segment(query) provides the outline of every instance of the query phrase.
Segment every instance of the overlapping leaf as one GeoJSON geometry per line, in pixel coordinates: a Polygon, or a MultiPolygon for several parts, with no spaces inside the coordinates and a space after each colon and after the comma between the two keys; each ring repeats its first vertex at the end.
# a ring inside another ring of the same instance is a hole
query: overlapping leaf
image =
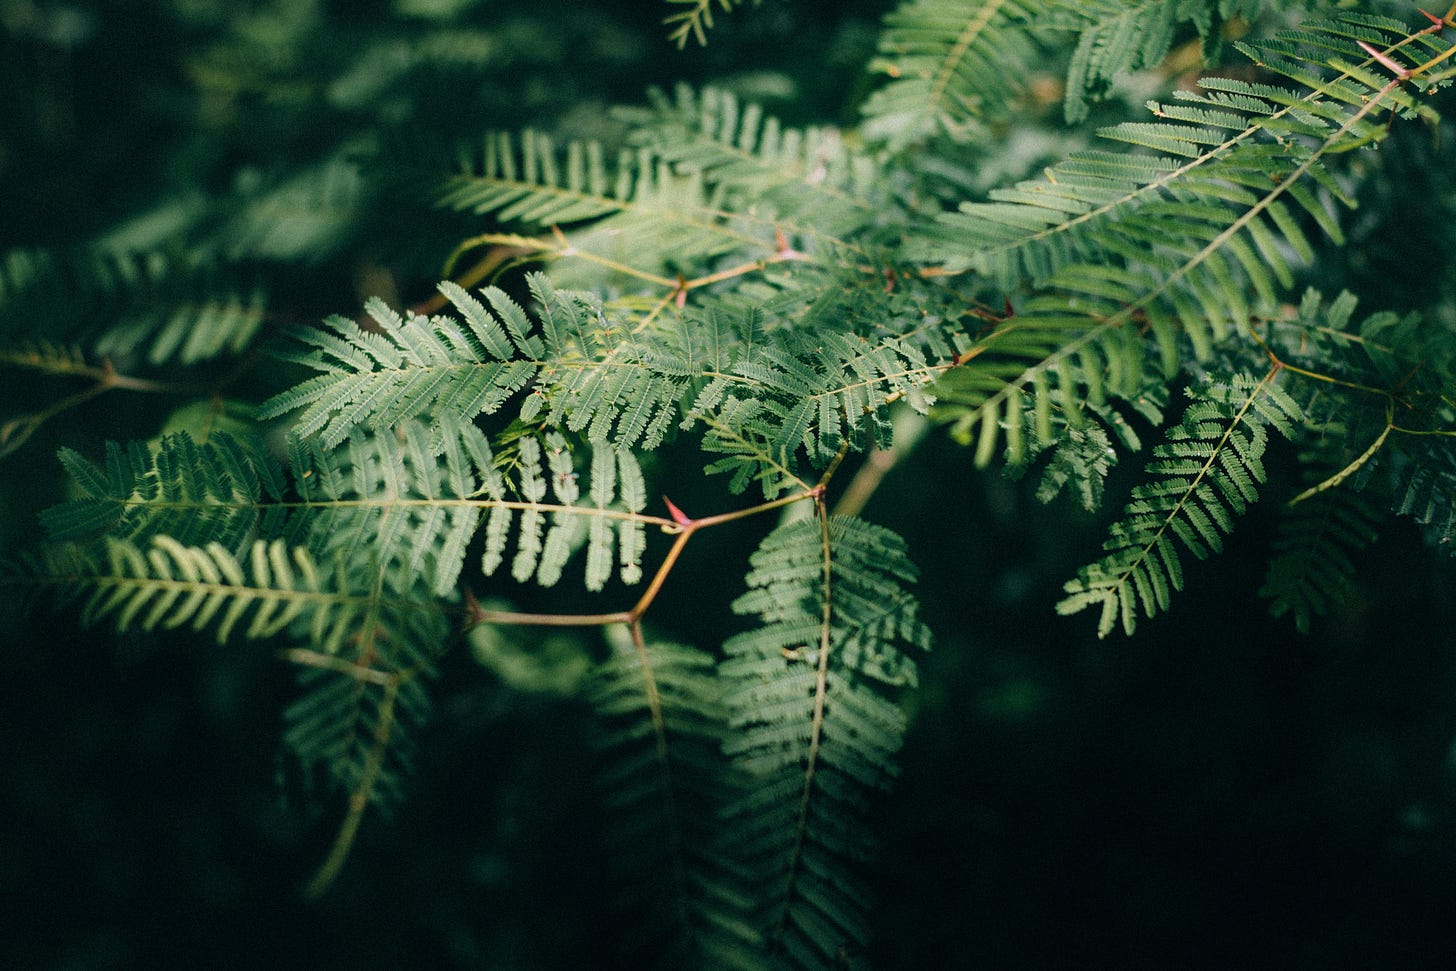
{"type": "Polygon", "coordinates": [[[749,789],[730,814],[731,841],[763,892],[757,920],[767,944],[793,967],[821,967],[865,947],[869,891],[855,869],[874,852],[874,841],[864,815],[867,793],[887,785],[896,772],[895,759],[904,730],[904,716],[882,689],[915,684],[917,671],[905,648],[928,648],[931,635],[918,618],[917,603],[904,585],[916,577],[901,540],[891,532],[855,519],[837,518],[830,521],[799,520],[776,529],[752,556],[747,592],[733,604],[737,612],[758,617],[759,627],[728,640],[720,673],[727,683],[725,701],[733,733],[725,748],[749,777],[749,789]]]}
{"type": "Polygon", "coordinates": [[[607,835],[619,891],[617,901],[634,930],[623,936],[632,966],[669,969],[716,968],[748,970],[761,968],[761,940],[749,917],[755,895],[730,860],[733,847],[724,840],[718,818],[725,800],[734,793],[732,774],[721,751],[726,724],[712,656],[686,646],[621,638],[615,643],[612,656],[597,667],[586,694],[602,725],[595,741],[602,758],[601,781],[614,809],[607,835]],[[647,845],[640,838],[645,829],[656,835],[647,845]]]}
{"type": "Polygon", "coordinates": [[[1271,427],[1287,437],[1302,414],[1297,403],[1277,386],[1278,369],[1258,379],[1242,374],[1198,388],[1179,425],[1169,431],[1166,442],[1155,447],[1147,472],[1151,481],[1135,488],[1121,519],[1112,525],[1103,558],[1084,568],[1065,587],[1068,595],[1057,607],[1064,615],[1095,607],[1100,609],[1098,633],[1104,637],[1119,624],[1130,635],[1136,627],[1138,609],[1149,618],[1170,607],[1172,591],[1182,590],[1184,579],[1180,549],[1202,559],[1222,549],[1222,537],[1233,530],[1236,517],[1258,498],[1258,487],[1265,479],[1263,459],[1271,427]]]}

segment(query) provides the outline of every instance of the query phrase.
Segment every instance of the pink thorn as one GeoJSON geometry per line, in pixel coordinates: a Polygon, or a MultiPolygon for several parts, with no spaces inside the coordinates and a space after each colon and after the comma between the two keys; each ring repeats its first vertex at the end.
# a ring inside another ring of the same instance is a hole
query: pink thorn
{"type": "Polygon", "coordinates": [[[1376,48],[1366,42],[1357,40],[1356,43],[1371,56],[1389,69],[1399,78],[1403,80],[1409,79],[1411,72],[1381,52],[1376,48]]]}
{"type": "Polygon", "coordinates": [[[1445,21],[1441,18],[1421,8],[1418,8],[1422,14],[1428,18],[1435,25],[1443,27],[1445,26],[1445,21]]]}
{"type": "Polygon", "coordinates": [[[667,507],[673,520],[679,525],[685,528],[691,526],[694,521],[684,513],[668,498],[664,495],[663,500],[667,507]]]}

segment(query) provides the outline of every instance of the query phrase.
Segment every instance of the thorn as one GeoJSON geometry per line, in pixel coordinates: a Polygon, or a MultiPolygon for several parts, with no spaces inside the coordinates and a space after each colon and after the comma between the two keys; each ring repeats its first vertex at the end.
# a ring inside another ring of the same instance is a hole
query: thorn
{"type": "Polygon", "coordinates": [[[1421,8],[1418,8],[1423,15],[1435,25],[1444,28],[1445,22],[1443,19],[1421,8]]]}
{"type": "Polygon", "coordinates": [[[694,521],[684,513],[668,498],[664,495],[663,500],[668,509],[673,520],[679,525],[685,528],[692,526],[694,521]]]}
{"type": "Polygon", "coordinates": [[[781,228],[775,227],[774,233],[775,237],[775,252],[772,258],[775,261],[801,260],[807,258],[803,252],[793,249],[781,228]]]}
{"type": "Polygon", "coordinates": [[[1389,57],[1367,42],[1357,40],[1356,43],[1368,54],[1390,70],[1398,79],[1407,80],[1411,77],[1410,71],[1389,57]]]}
{"type": "Polygon", "coordinates": [[[676,308],[681,309],[685,306],[688,288],[686,279],[680,272],[677,277],[677,285],[673,295],[673,302],[676,308]]]}
{"type": "Polygon", "coordinates": [[[471,624],[483,622],[484,612],[473,592],[470,588],[466,587],[464,590],[464,599],[468,617],[471,624]]]}
{"type": "Polygon", "coordinates": [[[1003,298],[1003,319],[1009,319],[1015,316],[1014,308],[1008,296],[1003,298]]]}

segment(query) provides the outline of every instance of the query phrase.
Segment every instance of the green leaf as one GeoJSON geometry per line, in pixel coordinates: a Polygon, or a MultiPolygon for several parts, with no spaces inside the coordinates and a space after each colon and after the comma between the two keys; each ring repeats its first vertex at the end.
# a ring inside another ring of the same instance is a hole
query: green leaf
{"type": "Polygon", "coordinates": [[[1151,481],[1135,489],[1121,520],[1113,524],[1103,557],[1078,572],[1078,576],[1065,585],[1066,596],[1056,608],[1065,615],[1100,606],[1099,637],[1106,637],[1119,622],[1129,636],[1135,629],[1138,608],[1147,618],[1169,609],[1172,591],[1182,587],[1183,573],[1174,541],[1200,559],[1221,550],[1223,535],[1232,531],[1235,515],[1257,498],[1255,482],[1264,480],[1261,461],[1268,438],[1267,425],[1288,435],[1302,416],[1299,406],[1275,384],[1280,372],[1278,368],[1259,379],[1243,373],[1199,387],[1181,422],[1168,432],[1168,441],[1154,448],[1147,470],[1151,481]]]}

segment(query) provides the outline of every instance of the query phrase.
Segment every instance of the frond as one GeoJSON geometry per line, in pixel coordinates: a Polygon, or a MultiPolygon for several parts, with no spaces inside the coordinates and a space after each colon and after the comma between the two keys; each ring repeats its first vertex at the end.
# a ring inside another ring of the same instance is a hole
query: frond
{"type": "Polygon", "coordinates": [[[108,441],[104,466],[100,468],[70,448],[60,450],[59,459],[74,484],[75,497],[40,513],[42,521],[55,541],[85,541],[103,535],[141,545],[157,535],[167,535],[187,547],[211,541],[234,553],[255,533],[267,538],[279,537],[285,510],[282,504],[287,486],[277,463],[256,444],[220,431],[202,443],[185,433],[165,435],[151,448],[135,441],[124,446],[108,441]]]}
{"type": "Polygon", "coordinates": [[[423,577],[436,596],[451,596],[472,542],[484,534],[483,573],[498,571],[514,542],[511,570],[515,578],[553,585],[576,550],[585,546],[585,586],[600,591],[614,574],[630,585],[641,580],[647,494],[642,472],[632,452],[599,442],[580,473],[566,439],[558,432],[523,436],[516,444],[513,468],[502,469],[484,433],[473,425],[442,416],[431,429],[413,420],[379,434],[355,433],[341,448],[327,449],[318,437],[290,436],[288,447],[293,493],[276,462],[254,444],[219,431],[202,444],[183,433],[163,436],[157,446],[108,444],[104,469],[67,449],[60,456],[79,496],[41,513],[54,540],[89,541],[104,537],[141,545],[160,535],[186,546],[210,542],[236,554],[255,536],[307,545],[319,560],[372,561],[388,588],[407,592],[423,577]]]}
{"type": "Polygon", "coordinates": [[[1216,57],[1222,44],[1221,36],[1230,19],[1252,20],[1265,9],[1285,10],[1309,6],[1301,0],[1272,3],[1267,0],[1226,0],[1217,4],[1171,0],[1057,0],[1052,6],[1060,17],[1052,22],[1079,35],[1068,66],[1064,101],[1065,117],[1070,124],[1087,119],[1089,102],[1099,99],[1116,79],[1134,70],[1154,68],[1166,57],[1180,25],[1187,23],[1197,28],[1206,62],[1216,57]]]}
{"type": "MultiPolygon", "coordinates": [[[[1054,444],[1049,444],[1053,455],[1043,471],[1035,496],[1039,502],[1049,503],[1064,491],[1072,492],[1081,506],[1088,511],[1100,509],[1103,501],[1106,476],[1117,460],[1117,451],[1100,423],[1086,423],[1079,427],[1068,424],[1061,430],[1054,444]]],[[[1019,474],[1019,466],[1008,466],[1008,472],[1019,474]]]]}
{"type": "Polygon", "coordinates": [[[258,539],[241,559],[217,543],[188,547],[165,535],[157,535],[145,549],[121,540],[108,540],[103,563],[76,556],[53,556],[46,570],[31,578],[32,584],[56,586],[65,594],[90,591],[81,616],[86,623],[107,619],[119,630],[212,629],[220,644],[236,634],[248,639],[289,639],[304,646],[287,649],[284,655],[303,665],[304,694],[287,710],[285,744],[310,773],[321,769],[331,785],[350,793],[353,825],[366,805],[388,807],[398,801],[402,777],[409,769],[414,749],[410,733],[428,713],[429,699],[423,685],[446,638],[445,615],[423,600],[384,597],[377,586],[358,593],[360,579],[341,558],[323,570],[306,549],[258,539]]]}
{"type": "MultiPolygon", "coordinates": [[[[1035,297],[1010,318],[980,338],[961,357],[962,363],[946,372],[931,389],[937,402],[931,416],[948,425],[951,436],[966,444],[976,443],[975,462],[984,468],[995,457],[998,444],[1004,443],[1007,461],[1014,466],[1026,460],[1029,450],[1058,439],[1057,426],[1079,429],[1087,423],[1086,411],[1110,414],[1112,397],[1131,401],[1136,409],[1146,407],[1147,391],[1153,380],[1144,358],[1147,352],[1146,342],[1129,321],[1087,314],[1084,307],[1070,307],[1058,297],[1035,297]]],[[[1164,378],[1175,370],[1176,352],[1170,347],[1160,358],[1164,378]]]]}
{"type": "Polygon", "coordinates": [[[533,275],[530,282],[541,307],[541,318],[550,362],[522,410],[522,420],[537,420],[583,434],[591,441],[612,441],[620,446],[652,449],[661,444],[678,413],[693,376],[690,338],[681,332],[643,333],[626,321],[607,319],[595,297],[552,290],[543,276],[533,275]]]}
{"type": "MultiPolygon", "coordinates": [[[[1352,203],[1324,166],[1325,157],[1384,138],[1383,113],[1393,110],[1434,118],[1409,90],[1359,64],[1324,67],[1334,51],[1367,61],[1344,22],[1310,23],[1261,47],[1241,47],[1248,55],[1299,84],[1295,89],[1214,76],[1200,79],[1201,92],[1177,91],[1174,103],[1149,102],[1157,122],[1128,122],[1101,132],[1106,138],[1151,150],[1151,154],[1077,153],[1049,170],[1044,178],[993,192],[991,202],[963,204],[960,212],[946,215],[931,250],[952,266],[972,267],[1010,290],[1022,280],[1145,307],[1157,298],[1177,320],[1206,319],[1217,336],[1228,322],[1247,319],[1245,285],[1271,306],[1277,288],[1291,285],[1293,267],[1313,254],[1305,226],[1315,225],[1337,242],[1343,237],[1329,209],[1331,202],[1352,203]]],[[[1426,36],[1363,31],[1384,44],[1431,50],[1426,36]]]]}
{"type": "Polygon", "coordinates": [[[1193,14],[1176,0],[1095,0],[1090,3],[1061,2],[1057,6],[1074,17],[1080,34],[1067,71],[1064,111],[1067,123],[1079,123],[1087,118],[1089,101],[1098,98],[1117,77],[1132,70],[1154,66],[1166,56],[1180,20],[1193,14]]]}
{"type": "Polygon", "coordinates": [[[1313,618],[1327,614],[1344,600],[1351,589],[1355,566],[1352,557],[1373,542],[1381,516],[1367,498],[1350,488],[1329,488],[1291,506],[1280,521],[1278,535],[1271,544],[1273,553],[1260,594],[1270,601],[1270,613],[1277,618],[1290,613],[1298,630],[1308,634],[1313,618]]]}
{"type": "MultiPolygon", "coordinates": [[[[769,499],[813,476],[802,467],[821,469],[840,451],[890,445],[890,406],[902,401],[923,414],[936,402],[935,380],[953,367],[971,344],[951,313],[943,316],[922,308],[916,299],[892,300],[857,281],[835,285],[834,275],[825,275],[826,288],[755,300],[736,326],[718,341],[718,364],[700,370],[701,380],[680,427],[704,427],[703,450],[723,457],[708,466],[709,473],[731,473],[730,491],[739,492],[758,481],[769,499]]],[[[707,319],[722,330],[718,315],[710,313],[707,319]]]]}
{"type": "Polygon", "coordinates": [[[236,266],[204,259],[188,263],[156,253],[123,253],[104,250],[65,257],[39,250],[12,250],[0,256],[0,334],[6,341],[43,334],[47,341],[81,344],[95,355],[122,364],[140,360],[151,366],[189,365],[246,349],[261,330],[267,299],[261,284],[236,266]]]}
{"type": "Polygon", "coordinates": [[[1058,612],[1068,615],[1094,606],[1100,608],[1099,637],[1105,637],[1120,621],[1125,633],[1133,634],[1139,605],[1147,618],[1169,608],[1172,592],[1183,588],[1183,574],[1179,546],[1200,559],[1222,550],[1222,536],[1232,531],[1236,517],[1257,499],[1257,486],[1266,479],[1262,460],[1271,427],[1287,437],[1301,417],[1300,407],[1277,384],[1278,368],[1258,380],[1245,374],[1236,374],[1227,383],[1213,382],[1198,389],[1180,424],[1169,431],[1167,442],[1155,447],[1147,472],[1151,481],[1133,490],[1132,497],[1104,545],[1105,555],[1064,586],[1068,596],[1058,604],[1058,612]]]}
{"type": "Polygon", "coordinates": [[[347,809],[333,848],[306,890],[313,897],[327,889],[346,861],[356,833],[368,809],[374,808],[388,816],[403,798],[405,781],[412,772],[419,748],[418,733],[432,714],[433,698],[427,685],[436,677],[435,662],[448,645],[451,634],[447,614],[435,606],[422,586],[393,593],[366,574],[350,578],[368,584],[361,608],[332,640],[308,639],[305,646],[283,651],[284,656],[300,666],[300,694],[284,713],[284,750],[287,760],[298,766],[309,796],[343,796],[347,809]]]}
{"type": "Polygon", "coordinates": [[[1357,298],[1347,290],[1326,301],[1321,291],[1308,287],[1290,313],[1282,313],[1263,323],[1264,338],[1281,359],[1352,384],[1396,387],[1411,380],[1410,370],[1417,359],[1407,355],[1413,350],[1418,356],[1421,344],[1403,339],[1395,341],[1402,349],[1398,354],[1389,342],[1380,340],[1378,335],[1389,337],[1391,327],[1400,325],[1409,337],[1415,322],[1388,312],[1378,312],[1356,322],[1357,298]]]}
{"type": "Polygon", "coordinates": [[[321,556],[373,559],[390,587],[407,591],[422,577],[437,597],[453,593],[469,547],[483,533],[482,573],[492,575],[504,565],[512,542],[516,552],[508,559],[514,579],[549,586],[558,582],[568,561],[580,546],[586,545],[585,585],[599,591],[615,572],[628,585],[641,581],[641,558],[645,548],[645,517],[640,515],[647,498],[641,471],[632,452],[601,443],[594,448],[583,484],[567,440],[558,432],[520,437],[512,470],[501,470],[484,433],[473,425],[441,417],[432,431],[417,421],[402,422],[396,430],[352,436],[343,449],[328,450],[316,439],[290,439],[290,461],[303,500],[298,511],[321,556]]]}
{"type": "Polygon", "coordinates": [[[597,298],[555,289],[540,273],[527,278],[539,307],[539,333],[524,310],[496,287],[481,289],[485,304],[451,282],[440,287],[463,317],[411,315],[404,319],[377,299],[367,306],[381,332],[365,331],[348,318],[330,317],[327,330],[299,330],[294,337],[308,349],[283,355],[321,373],[265,402],[261,413],[266,418],[301,409],[294,429],[302,437],[318,432],[327,448],[337,447],[357,425],[376,431],[410,418],[447,416],[463,421],[495,413],[522,390],[533,388],[521,401],[519,417],[586,434],[592,441],[612,440],[623,446],[657,447],[672,422],[688,379],[680,363],[618,321],[607,321],[597,298]]]}
{"type": "Polygon", "coordinates": [[[196,632],[213,625],[220,644],[236,630],[249,639],[270,638],[291,627],[308,633],[311,642],[330,652],[337,649],[371,606],[368,597],[351,594],[339,572],[321,570],[305,548],[289,548],[281,541],[256,541],[242,560],[216,542],[202,547],[186,546],[167,536],[154,536],[146,549],[115,539],[107,543],[106,562],[89,573],[70,577],[44,577],[42,581],[77,584],[92,591],[82,614],[86,623],[112,617],[117,630],[189,627],[196,632]]]}
{"type": "Polygon", "coordinates": [[[930,383],[954,364],[953,354],[967,343],[954,326],[921,327],[906,335],[861,335],[800,327],[778,332],[774,341],[758,331],[762,315],[750,313],[739,326],[725,326],[718,315],[685,318],[649,333],[605,315],[596,297],[554,289],[544,276],[533,273],[528,279],[538,304],[539,333],[523,310],[497,289],[482,290],[492,310],[456,286],[441,285],[465,319],[465,325],[448,316],[401,318],[375,300],[370,309],[384,333],[366,332],[344,317],[328,321],[333,332],[301,331],[297,338],[311,349],[289,357],[322,372],[265,403],[263,417],[300,409],[295,431],[302,438],[317,433],[326,450],[340,445],[355,427],[378,430],[414,417],[464,421],[498,411],[520,394],[520,420],[580,434],[596,445],[610,442],[619,449],[657,447],[672,428],[707,428],[707,450],[728,456],[712,470],[733,472],[735,492],[759,478],[770,494],[796,480],[800,454],[822,468],[844,442],[855,449],[888,442],[887,407],[899,399],[924,412],[933,400],[930,383]]]}
{"type": "Polygon", "coordinates": [[[1440,435],[1454,419],[1450,404],[1456,397],[1456,352],[1451,324],[1425,319],[1418,313],[1399,314],[1380,310],[1355,320],[1356,298],[1346,291],[1326,302],[1317,290],[1309,289],[1292,313],[1282,314],[1264,324],[1265,340],[1281,359],[1332,379],[1321,391],[1354,438],[1369,437],[1388,424],[1387,405],[1395,408],[1406,431],[1440,435]]]}
{"type": "Polygon", "coordinates": [[[904,716],[882,689],[915,684],[917,669],[902,647],[928,648],[930,637],[904,584],[915,578],[902,541],[891,532],[853,519],[837,518],[826,522],[802,520],[779,526],[751,558],[747,592],[734,603],[735,612],[757,616],[760,627],[728,640],[719,676],[728,684],[725,700],[733,732],[725,748],[748,775],[750,788],[730,815],[729,833],[760,888],[759,922],[768,945],[792,966],[821,967],[865,945],[868,892],[853,869],[875,851],[865,817],[869,793],[890,783],[904,728],[904,716]]]}
{"type": "Polygon", "coordinates": [[[1408,515],[1424,526],[1437,544],[1456,555],[1456,450],[1450,437],[1422,437],[1401,442],[1399,451],[1391,461],[1396,488],[1394,511],[1401,515],[1408,515]]]}
{"type": "Polygon", "coordinates": [[[1002,113],[1021,92],[1020,79],[1026,77],[1038,54],[1031,29],[1041,6],[1033,0],[908,0],[886,17],[886,27],[880,36],[878,54],[870,69],[889,77],[889,82],[869,98],[864,107],[866,134],[902,147],[940,133],[964,140],[980,115],[1002,113]]]}
{"type": "Polygon", "coordinates": [[[635,200],[646,206],[659,195],[651,155],[636,159],[624,152],[609,167],[603,146],[598,142],[570,142],[563,156],[549,135],[528,128],[517,136],[507,132],[487,132],[479,157],[460,157],[461,172],[445,180],[438,204],[449,209],[495,215],[503,224],[517,224],[529,230],[568,225],[628,210],[635,200]]]}
{"type": "MultiPolygon", "coordinates": [[[[964,294],[947,288],[925,286],[910,273],[907,280],[898,275],[902,269],[891,264],[874,265],[860,264],[855,254],[839,253],[843,260],[835,265],[796,262],[780,266],[762,275],[742,278],[733,289],[707,291],[699,303],[684,311],[693,330],[717,319],[734,322],[731,331],[734,336],[751,327],[761,332],[755,337],[744,334],[744,342],[776,342],[782,332],[832,332],[868,341],[899,340],[914,346],[927,359],[946,362],[968,351],[974,345],[964,323],[972,316],[964,294]]],[[[722,363],[730,358],[720,353],[715,356],[722,363]]]]}
{"type": "Polygon", "coordinates": [[[898,204],[883,162],[854,145],[841,130],[829,127],[789,128],[755,104],[743,102],[725,89],[708,87],[696,92],[689,85],[678,85],[672,99],[653,91],[653,111],[633,118],[647,134],[640,136],[679,172],[700,174],[715,206],[733,216],[729,220],[756,238],[766,234],[779,246],[778,236],[797,249],[819,254],[828,246],[843,246],[865,229],[890,221],[898,204]]]}
{"type": "Polygon", "coordinates": [[[798,477],[794,472],[801,451],[816,467],[823,467],[844,444],[856,449],[889,444],[888,405],[901,399],[923,414],[935,399],[928,385],[954,362],[950,360],[931,361],[916,343],[895,337],[873,341],[855,334],[785,332],[780,342],[742,350],[725,374],[715,377],[703,387],[685,420],[703,422],[708,428],[703,449],[730,457],[708,467],[710,472],[733,471],[732,491],[739,492],[751,481],[760,480],[769,498],[798,477]]]}
{"type": "Polygon", "coordinates": [[[592,268],[587,277],[567,277],[564,264],[554,272],[561,284],[585,286],[618,273],[670,287],[679,275],[732,254],[739,261],[766,259],[788,247],[813,252],[886,220],[887,195],[883,169],[870,155],[850,149],[840,132],[830,128],[788,129],[755,105],[742,103],[727,91],[679,86],[673,98],[655,94],[653,108],[633,115],[642,144],[619,151],[612,160],[600,144],[573,142],[560,150],[550,138],[534,131],[488,134],[478,158],[462,159],[462,171],[443,182],[440,206],[494,217],[499,223],[526,232],[553,231],[550,239],[516,241],[542,255],[583,260],[592,268]]]}
{"type": "Polygon", "coordinates": [[[735,251],[752,258],[771,255],[775,246],[771,227],[752,227],[748,233],[716,205],[702,174],[678,169],[650,148],[622,150],[609,165],[600,143],[572,143],[561,153],[548,136],[528,130],[516,138],[506,133],[489,133],[479,158],[462,161],[462,172],[444,181],[438,205],[455,210],[493,216],[500,223],[530,232],[561,227],[571,232],[557,249],[561,255],[580,255],[601,265],[627,267],[639,275],[671,282],[676,267],[694,266],[735,251]]]}
{"type": "MultiPolygon", "coordinates": [[[[1326,475],[1296,500],[1296,515],[1301,505],[1334,503],[1328,517],[1358,517],[1360,510],[1343,508],[1366,500],[1330,495],[1355,490],[1381,496],[1393,513],[1412,516],[1427,528],[1435,542],[1448,548],[1456,534],[1456,450],[1452,446],[1452,427],[1456,420],[1456,366],[1450,326],[1409,314],[1376,312],[1356,320],[1356,298],[1346,291],[1327,301],[1311,288],[1292,312],[1265,323],[1266,341],[1282,361],[1324,377],[1299,395],[1312,430],[1318,431],[1316,464],[1326,475]]],[[[1369,542],[1355,540],[1362,531],[1352,521],[1348,534],[1337,537],[1353,553],[1369,542]]],[[[1340,560],[1332,555],[1324,565],[1340,567],[1340,560]]]]}
{"type": "Polygon", "coordinates": [[[1406,89],[1355,64],[1332,73],[1322,67],[1329,44],[1346,43],[1343,23],[1312,25],[1318,31],[1279,46],[1278,69],[1307,86],[1303,92],[1231,79],[1204,78],[1204,93],[1178,92],[1179,105],[1153,105],[1160,122],[1117,126],[1103,134],[1165,154],[1081,153],[1049,170],[1045,178],[993,193],[993,202],[970,204],[942,219],[944,230],[922,255],[947,259],[947,266],[974,269],[1011,291],[1029,279],[1040,291],[1012,317],[980,340],[982,350],[946,376],[937,390],[956,436],[978,442],[977,460],[989,462],[1003,433],[1013,460],[1021,449],[1018,398],[1034,395],[1039,435],[1044,439],[1054,410],[1078,425],[1078,402],[1134,393],[1142,384],[1143,357],[1154,353],[1166,378],[1177,372],[1187,344],[1198,361],[1210,361],[1216,344],[1246,326],[1253,315],[1275,313],[1279,292],[1293,284],[1294,267],[1314,253],[1305,226],[1316,226],[1337,242],[1343,237],[1328,206],[1349,198],[1323,166],[1324,157],[1383,137],[1380,111],[1429,112],[1406,89]],[[1292,58],[1295,51],[1308,60],[1303,69],[1292,58]]]}
{"type": "MultiPolygon", "coordinates": [[[[1118,460],[1117,445],[1134,453],[1142,448],[1141,440],[1127,416],[1110,402],[1100,406],[1090,402],[1083,402],[1084,420],[1076,424],[1057,411],[1050,413],[1051,439],[1042,439],[1036,430],[1036,396],[1028,396],[1022,407],[1031,413],[1001,424],[1004,432],[1015,421],[1032,432],[1024,443],[1024,454],[1017,454],[1016,449],[1023,447],[1023,440],[1008,435],[1007,456],[1007,473],[1018,478],[1046,452],[1051,454],[1041,470],[1041,478],[1035,494],[1038,502],[1049,503],[1064,491],[1072,493],[1082,507],[1089,512],[1102,508],[1106,477],[1118,460]]],[[[1150,380],[1142,392],[1128,402],[1139,417],[1153,425],[1161,425],[1167,396],[1166,385],[1150,380]]]]}
{"type": "Polygon", "coordinates": [[[350,319],[335,315],[326,321],[329,331],[302,328],[292,335],[307,350],[286,352],[281,356],[321,372],[316,376],[270,399],[261,409],[261,418],[271,418],[302,408],[294,430],[303,437],[319,432],[326,447],[336,448],[358,424],[376,430],[418,415],[443,414],[466,420],[495,411],[536,376],[543,347],[540,336],[530,335],[526,314],[496,287],[481,291],[495,313],[458,288],[445,283],[441,288],[460,310],[467,324],[448,317],[400,316],[380,300],[372,299],[366,307],[380,331],[365,331],[350,319]]]}
{"type": "Polygon", "coordinates": [[[660,642],[631,642],[624,638],[595,672],[586,694],[603,725],[595,740],[601,755],[601,781],[609,802],[608,838],[622,910],[637,925],[624,936],[630,946],[626,958],[634,967],[751,969],[758,967],[759,937],[749,918],[754,898],[726,858],[717,819],[724,797],[732,791],[727,764],[721,752],[725,723],[713,658],[692,648],[660,642]]]}
{"type": "MultiPolygon", "coordinates": [[[[442,652],[448,637],[444,614],[381,602],[363,616],[339,651],[321,655],[308,649],[285,653],[299,664],[299,695],[284,712],[283,750],[300,768],[310,796],[347,795],[349,807],[345,833],[370,805],[389,815],[403,798],[406,779],[412,774],[419,749],[418,735],[433,713],[433,698],[428,687],[435,676],[434,658],[442,652]]],[[[335,853],[348,850],[342,839],[335,853]]]]}
{"type": "Polygon", "coordinates": [[[244,283],[225,270],[204,266],[181,276],[153,284],[154,290],[137,296],[146,301],[110,324],[94,342],[94,354],[119,361],[134,356],[144,356],[147,364],[156,367],[175,364],[184,366],[226,355],[237,355],[249,347],[261,330],[266,310],[266,297],[260,285],[244,283]]]}
{"type": "MultiPolygon", "coordinates": [[[[707,31],[714,27],[714,3],[725,13],[731,13],[738,6],[742,5],[743,0],[667,0],[668,4],[680,9],[665,18],[663,23],[670,27],[669,39],[680,49],[684,48],[691,36],[701,46],[707,46],[707,31]]],[[[754,0],[755,6],[760,0],[754,0]]]]}

